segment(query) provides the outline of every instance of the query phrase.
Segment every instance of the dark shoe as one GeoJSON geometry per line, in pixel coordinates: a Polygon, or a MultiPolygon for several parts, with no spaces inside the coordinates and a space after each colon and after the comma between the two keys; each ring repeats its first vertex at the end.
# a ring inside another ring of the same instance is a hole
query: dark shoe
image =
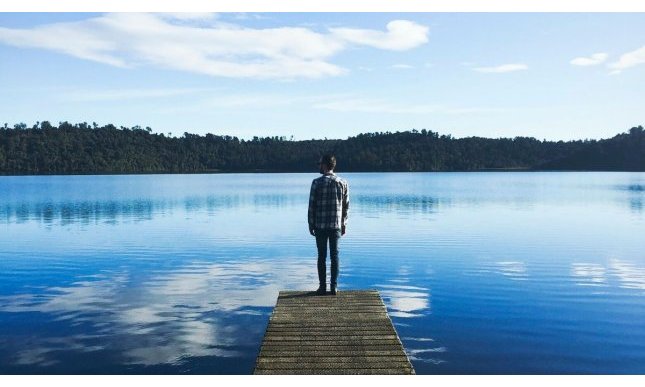
{"type": "Polygon", "coordinates": [[[321,295],[325,295],[326,293],[326,285],[320,285],[318,289],[316,290],[316,294],[321,295]]]}
{"type": "Polygon", "coordinates": [[[332,295],[336,295],[337,293],[336,287],[335,285],[331,285],[330,290],[330,294],[332,295]]]}

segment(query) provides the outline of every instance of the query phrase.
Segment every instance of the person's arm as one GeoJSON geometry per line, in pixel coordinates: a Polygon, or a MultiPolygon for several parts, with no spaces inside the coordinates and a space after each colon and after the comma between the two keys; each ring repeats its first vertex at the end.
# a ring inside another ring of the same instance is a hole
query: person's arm
{"type": "Polygon", "coordinates": [[[311,235],[315,236],[315,224],[316,204],[316,200],[315,196],[316,192],[316,180],[313,180],[311,185],[309,201],[308,212],[308,219],[309,231],[311,235]]]}
{"type": "Polygon", "coordinates": [[[346,231],[346,224],[348,216],[349,206],[349,188],[348,183],[346,183],[344,192],[342,200],[342,221],[341,234],[344,235],[346,231]]]}

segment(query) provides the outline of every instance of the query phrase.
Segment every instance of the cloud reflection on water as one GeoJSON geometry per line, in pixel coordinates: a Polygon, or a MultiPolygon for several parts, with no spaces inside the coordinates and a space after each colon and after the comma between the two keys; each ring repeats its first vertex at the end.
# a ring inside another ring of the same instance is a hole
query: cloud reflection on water
{"type": "Polygon", "coordinates": [[[425,288],[416,288],[417,291],[410,290],[393,285],[378,285],[376,286],[382,289],[380,293],[384,299],[387,299],[387,305],[391,310],[389,314],[393,317],[403,317],[405,318],[422,316],[424,312],[429,311],[430,307],[429,294],[425,288]]]}
{"type": "Polygon", "coordinates": [[[639,267],[632,263],[616,259],[612,259],[609,263],[609,269],[612,274],[618,277],[621,283],[621,287],[628,289],[645,290],[645,267],[639,267]]]}
{"type": "Polygon", "coordinates": [[[610,259],[606,266],[598,263],[572,263],[572,268],[571,275],[577,280],[576,284],[582,286],[608,286],[610,277],[617,279],[618,287],[625,289],[645,290],[645,268],[637,266],[633,263],[622,260],[614,259],[610,259]]]}
{"type": "Polygon", "coordinates": [[[510,279],[523,281],[528,279],[527,271],[525,262],[516,261],[500,261],[496,263],[498,272],[504,276],[510,279]]]}
{"type": "Polygon", "coordinates": [[[239,316],[259,314],[268,316],[280,289],[305,289],[316,283],[315,267],[308,260],[298,257],[286,258],[277,268],[275,262],[264,260],[250,260],[245,262],[197,263],[166,273],[153,274],[147,280],[137,283],[126,273],[103,273],[99,279],[76,281],[67,286],[45,288],[40,292],[0,297],[0,312],[19,313],[41,313],[55,316],[55,320],[65,320],[69,327],[77,326],[81,332],[88,330],[87,323],[96,336],[67,334],[63,343],[44,327],[42,332],[33,332],[38,335],[20,344],[13,359],[14,364],[48,366],[56,364],[61,351],[73,352],[100,351],[103,345],[120,353],[122,363],[136,365],[179,364],[188,357],[203,356],[237,357],[257,346],[264,330],[265,319],[245,319],[239,316]]]}
{"type": "Polygon", "coordinates": [[[607,285],[606,276],[606,270],[603,265],[592,263],[572,263],[571,275],[577,280],[576,283],[581,286],[593,286],[598,287],[607,285]]]}
{"type": "MultiPolygon", "coordinates": [[[[399,268],[394,276],[390,278],[387,284],[376,284],[375,287],[380,290],[380,293],[388,309],[389,316],[393,318],[393,323],[400,328],[403,327],[410,327],[410,324],[401,323],[399,319],[406,319],[422,317],[430,313],[430,290],[427,288],[410,285],[411,268],[405,266],[399,268]]],[[[434,347],[434,339],[430,338],[403,336],[401,338],[404,344],[404,348],[410,360],[414,362],[418,362],[434,364],[442,364],[445,360],[437,358],[438,354],[442,353],[446,351],[445,347],[434,347]]]]}
{"type": "Polygon", "coordinates": [[[420,316],[430,310],[430,294],[429,289],[421,287],[409,285],[410,279],[410,268],[406,266],[401,266],[397,271],[395,275],[388,279],[389,284],[378,284],[374,286],[380,290],[380,293],[389,311],[390,316],[407,318],[420,316]]]}

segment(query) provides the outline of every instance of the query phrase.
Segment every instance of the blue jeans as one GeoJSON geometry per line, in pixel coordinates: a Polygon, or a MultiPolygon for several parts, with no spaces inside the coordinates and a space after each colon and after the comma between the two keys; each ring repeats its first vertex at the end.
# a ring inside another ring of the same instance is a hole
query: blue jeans
{"type": "Polygon", "coordinates": [[[337,285],[338,271],[338,242],[341,236],[341,230],[335,229],[316,229],[315,232],[316,243],[318,252],[318,259],[317,263],[319,280],[320,285],[322,286],[326,284],[326,265],[327,245],[327,241],[329,241],[329,246],[331,266],[331,286],[335,287],[337,285]]]}

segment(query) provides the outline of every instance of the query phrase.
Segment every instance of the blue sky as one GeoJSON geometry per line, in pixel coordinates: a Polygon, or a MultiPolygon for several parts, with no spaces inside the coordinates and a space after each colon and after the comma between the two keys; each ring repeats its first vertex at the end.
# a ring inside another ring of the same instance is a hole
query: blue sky
{"type": "Polygon", "coordinates": [[[228,134],[243,137],[280,135],[297,139],[344,138],[363,132],[427,129],[459,137],[471,136],[500,137],[529,136],[548,139],[606,138],[645,122],[645,14],[593,13],[366,13],[162,14],[0,13],[0,123],[61,121],[150,126],[155,132],[228,134]]]}

